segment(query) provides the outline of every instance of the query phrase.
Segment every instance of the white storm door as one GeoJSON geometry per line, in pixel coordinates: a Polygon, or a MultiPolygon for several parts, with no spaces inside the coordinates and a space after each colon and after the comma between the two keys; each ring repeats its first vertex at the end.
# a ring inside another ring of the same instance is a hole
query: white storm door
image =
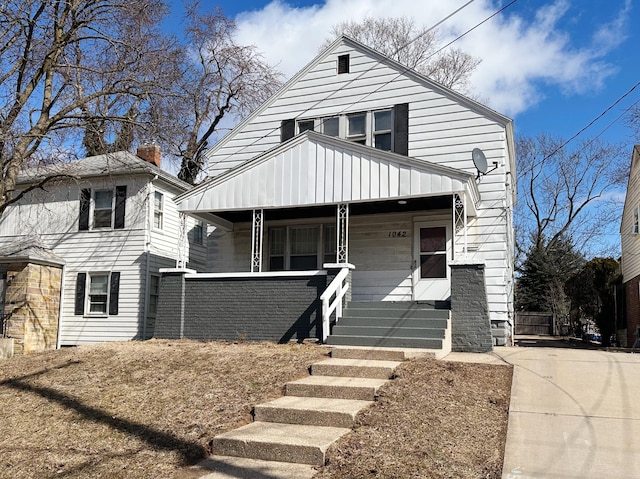
{"type": "Polygon", "coordinates": [[[414,223],[414,254],[413,287],[413,301],[424,300],[447,300],[450,296],[450,273],[449,262],[451,258],[451,226],[443,223],[414,223]]]}

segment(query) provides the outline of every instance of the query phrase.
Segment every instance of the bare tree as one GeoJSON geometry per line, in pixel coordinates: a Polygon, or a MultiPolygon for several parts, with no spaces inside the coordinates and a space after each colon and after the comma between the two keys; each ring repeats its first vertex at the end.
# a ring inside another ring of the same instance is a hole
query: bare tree
{"type": "Polygon", "coordinates": [[[179,66],[180,76],[151,97],[152,106],[146,119],[150,134],[166,145],[168,152],[180,160],[179,178],[194,185],[204,167],[204,153],[212,136],[221,130],[223,118],[235,121],[245,116],[267,99],[281,86],[281,74],[264,61],[254,46],[239,45],[234,38],[236,24],[218,9],[212,12],[201,12],[199,1],[187,5],[185,24],[185,41],[180,53],[179,66]]]}
{"type": "Polygon", "coordinates": [[[592,239],[611,230],[611,223],[617,225],[619,221],[619,205],[609,194],[626,181],[628,167],[621,145],[612,145],[596,138],[577,143],[574,148],[562,147],[563,141],[543,134],[537,137],[520,137],[517,142],[519,196],[515,212],[518,249],[522,252],[529,250],[530,246],[535,248],[553,249],[560,240],[567,239],[581,251],[588,252],[592,239]]]}
{"type": "Polygon", "coordinates": [[[452,48],[438,52],[437,31],[417,26],[414,19],[405,17],[393,18],[374,18],[368,17],[360,22],[352,21],[346,21],[333,26],[331,30],[332,38],[324,42],[323,49],[332,42],[335,37],[344,34],[362,43],[410,68],[415,70],[448,87],[462,92],[466,92],[469,76],[481,61],[458,49],[452,48]]]}
{"type": "MultiPolygon", "coordinates": [[[[19,170],[40,153],[44,158],[48,148],[64,142],[64,135],[77,135],[85,126],[101,122],[127,120],[132,107],[147,98],[157,80],[149,56],[166,50],[157,26],[166,9],[164,4],[154,0],[6,0],[0,3],[0,160],[2,167],[2,180],[0,184],[0,217],[8,205],[18,200],[21,195],[13,195],[19,170]]],[[[44,177],[39,186],[46,184],[51,178],[44,177]]]]}

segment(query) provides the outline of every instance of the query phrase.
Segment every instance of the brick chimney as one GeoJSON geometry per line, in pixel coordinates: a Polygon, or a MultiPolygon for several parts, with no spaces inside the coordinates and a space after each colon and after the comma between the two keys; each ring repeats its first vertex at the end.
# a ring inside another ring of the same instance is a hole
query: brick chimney
{"type": "Polygon", "coordinates": [[[153,164],[158,167],[161,167],[161,151],[159,146],[155,144],[144,144],[139,146],[138,146],[136,154],[137,156],[146,161],[153,164]]]}

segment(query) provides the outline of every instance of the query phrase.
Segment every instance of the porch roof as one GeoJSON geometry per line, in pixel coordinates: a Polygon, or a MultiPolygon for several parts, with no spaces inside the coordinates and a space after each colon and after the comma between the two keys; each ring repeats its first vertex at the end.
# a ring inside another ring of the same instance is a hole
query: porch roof
{"type": "Polygon", "coordinates": [[[214,214],[228,211],[239,210],[285,208],[438,196],[467,192],[468,215],[475,215],[479,194],[474,175],[461,170],[380,150],[310,131],[306,131],[245,163],[217,177],[211,179],[175,199],[180,211],[205,218],[207,213],[214,214]]]}

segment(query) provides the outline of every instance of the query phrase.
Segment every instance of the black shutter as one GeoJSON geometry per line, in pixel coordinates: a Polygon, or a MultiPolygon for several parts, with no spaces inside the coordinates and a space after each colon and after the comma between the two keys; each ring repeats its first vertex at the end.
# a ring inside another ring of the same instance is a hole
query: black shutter
{"type": "Polygon", "coordinates": [[[294,136],[295,136],[295,119],[290,119],[281,121],[281,142],[286,141],[294,136]]]}
{"type": "Polygon", "coordinates": [[[115,215],[114,226],[115,229],[123,229],[125,226],[125,215],[126,193],[126,186],[117,186],[116,189],[115,215]]]}
{"type": "Polygon", "coordinates": [[[119,286],[120,280],[120,272],[112,272],[110,276],[109,301],[109,315],[118,315],[119,286]]]}
{"type": "Polygon", "coordinates": [[[78,273],[76,283],[75,302],[75,306],[74,315],[84,315],[85,298],[86,280],[87,273],[78,273]]]}
{"type": "Polygon", "coordinates": [[[408,103],[394,105],[394,112],[394,152],[408,157],[408,127],[409,105],[408,103]]]}
{"type": "Polygon", "coordinates": [[[89,230],[89,215],[90,209],[91,189],[81,189],[80,194],[80,201],[79,210],[80,208],[79,217],[79,230],[89,230]]]}

